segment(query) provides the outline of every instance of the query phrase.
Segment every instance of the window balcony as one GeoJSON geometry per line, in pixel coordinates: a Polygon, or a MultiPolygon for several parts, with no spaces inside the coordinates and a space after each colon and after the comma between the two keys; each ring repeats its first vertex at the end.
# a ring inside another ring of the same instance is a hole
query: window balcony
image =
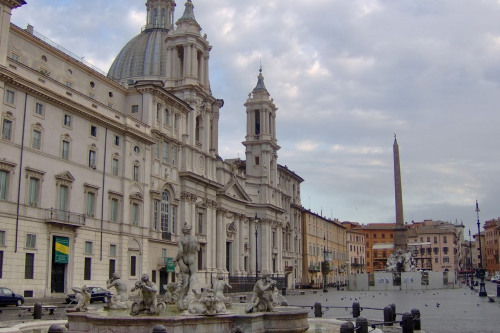
{"type": "Polygon", "coordinates": [[[85,225],[85,214],[79,214],[61,210],[51,208],[46,210],[45,211],[45,222],[50,223],[55,223],[59,224],[75,226],[76,227],[80,227],[85,225]]]}

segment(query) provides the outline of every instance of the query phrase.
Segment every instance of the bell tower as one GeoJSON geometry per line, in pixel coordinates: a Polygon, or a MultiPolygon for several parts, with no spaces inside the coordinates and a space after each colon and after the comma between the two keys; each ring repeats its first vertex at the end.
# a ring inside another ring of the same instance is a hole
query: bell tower
{"type": "Polygon", "coordinates": [[[255,177],[261,177],[261,184],[277,185],[277,153],[280,148],[277,143],[276,134],[276,115],[277,109],[264,83],[264,78],[261,67],[259,71],[258,80],[257,84],[250,94],[245,104],[247,116],[247,127],[245,140],[243,144],[246,148],[246,174],[255,177]]]}

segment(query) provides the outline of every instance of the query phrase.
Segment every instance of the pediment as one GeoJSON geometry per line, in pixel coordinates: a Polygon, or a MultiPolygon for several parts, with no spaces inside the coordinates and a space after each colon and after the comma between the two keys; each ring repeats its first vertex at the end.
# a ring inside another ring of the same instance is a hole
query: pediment
{"type": "Polygon", "coordinates": [[[56,179],[71,182],[73,182],[75,179],[69,171],[65,171],[65,172],[58,174],[55,177],[56,179]]]}
{"type": "Polygon", "coordinates": [[[233,179],[223,188],[221,192],[226,195],[232,198],[239,200],[251,202],[251,199],[243,187],[238,183],[237,179],[233,179]]]}

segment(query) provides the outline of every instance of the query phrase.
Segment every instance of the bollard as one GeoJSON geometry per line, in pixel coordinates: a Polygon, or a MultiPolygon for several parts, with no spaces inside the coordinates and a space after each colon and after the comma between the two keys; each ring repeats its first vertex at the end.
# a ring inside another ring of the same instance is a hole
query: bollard
{"type": "Polygon", "coordinates": [[[421,330],[421,315],[419,310],[417,309],[412,309],[411,312],[413,316],[414,322],[414,329],[417,330],[421,330]]]}
{"type": "Polygon", "coordinates": [[[282,296],[286,296],[287,295],[286,291],[286,287],[283,287],[282,290],[282,296]]]}
{"type": "Polygon", "coordinates": [[[500,284],[497,284],[497,297],[500,297],[500,284]]]}
{"type": "Polygon", "coordinates": [[[34,319],[41,319],[42,315],[42,304],[40,303],[35,303],[34,307],[34,311],[33,316],[34,314],[34,319]]]}
{"type": "Polygon", "coordinates": [[[64,331],[64,329],[60,326],[55,324],[50,326],[47,332],[50,333],[63,333],[64,331]]]}
{"type": "Polygon", "coordinates": [[[392,326],[393,324],[387,322],[392,322],[392,308],[389,306],[385,306],[383,310],[383,314],[384,318],[383,321],[387,323],[389,323],[385,325],[387,326],[392,326]]]}
{"type": "Polygon", "coordinates": [[[368,321],[366,318],[362,317],[358,317],[356,320],[356,323],[357,333],[368,333],[368,321]]]}
{"type": "Polygon", "coordinates": [[[322,317],[322,307],[321,303],[317,302],[314,305],[314,311],[315,317],[322,317]]]}
{"type": "Polygon", "coordinates": [[[414,327],[413,316],[411,313],[407,312],[405,312],[402,316],[401,326],[402,328],[402,333],[414,333],[414,327]]]}
{"type": "Polygon", "coordinates": [[[354,328],[354,324],[351,322],[346,322],[342,324],[340,328],[340,333],[353,333],[355,332],[354,328]]]}
{"type": "Polygon", "coordinates": [[[390,321],[396,321],[396,305],[393,303],[389,304],[390,308],[391,306],[392,312],[392,320],[390,321]]]}
{"type": "Polygon", "coordinates": [[[167,333],[167,332],[166,328],[162,325],[157,325],[153,328],[152,333],[167,333]]]}
{"type": "Polygon", "coordinates": [[[360,315],[360,306],[358,302],[354,302],[352,306],[352,310],[353,318],[358,318],[360,315]]]}

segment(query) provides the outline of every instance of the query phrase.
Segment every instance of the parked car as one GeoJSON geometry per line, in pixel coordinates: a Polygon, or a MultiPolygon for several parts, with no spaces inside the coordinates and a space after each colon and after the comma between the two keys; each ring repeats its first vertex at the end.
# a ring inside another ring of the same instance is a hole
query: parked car
{"type": "Polygon", "coordinates": [[[492,277],[490,281],[495,283],[500,284],[500,275],[496,275],[492,277]]]}
{"type": "MultiPolygon", "coordinates": [[[[94,287],[90,286],[92,287],[88,287],[91,293],[91,303],[95,301],[102,301],[103,303],[107,303],[108,298],[111,297],[112,293],[111,291],[104,289],[100,287],[94,287]]],[[[76,293],[71,293],[73,294],[68,294],[66,299],[66,303],[70,303],[72,302],[76,303],[76,293]]],[[[80,290],[80,288],[71,288],[75,291],[76,290],[80,290]]]]}
{"type": "Polygon", "coordinates": [[[9,288],[1,287],[0,288],[0,305],[3,306],[8,305],[12,305],[21,306],[24,302],[25,301],[24,297],[11,291],[9,288]]]}

